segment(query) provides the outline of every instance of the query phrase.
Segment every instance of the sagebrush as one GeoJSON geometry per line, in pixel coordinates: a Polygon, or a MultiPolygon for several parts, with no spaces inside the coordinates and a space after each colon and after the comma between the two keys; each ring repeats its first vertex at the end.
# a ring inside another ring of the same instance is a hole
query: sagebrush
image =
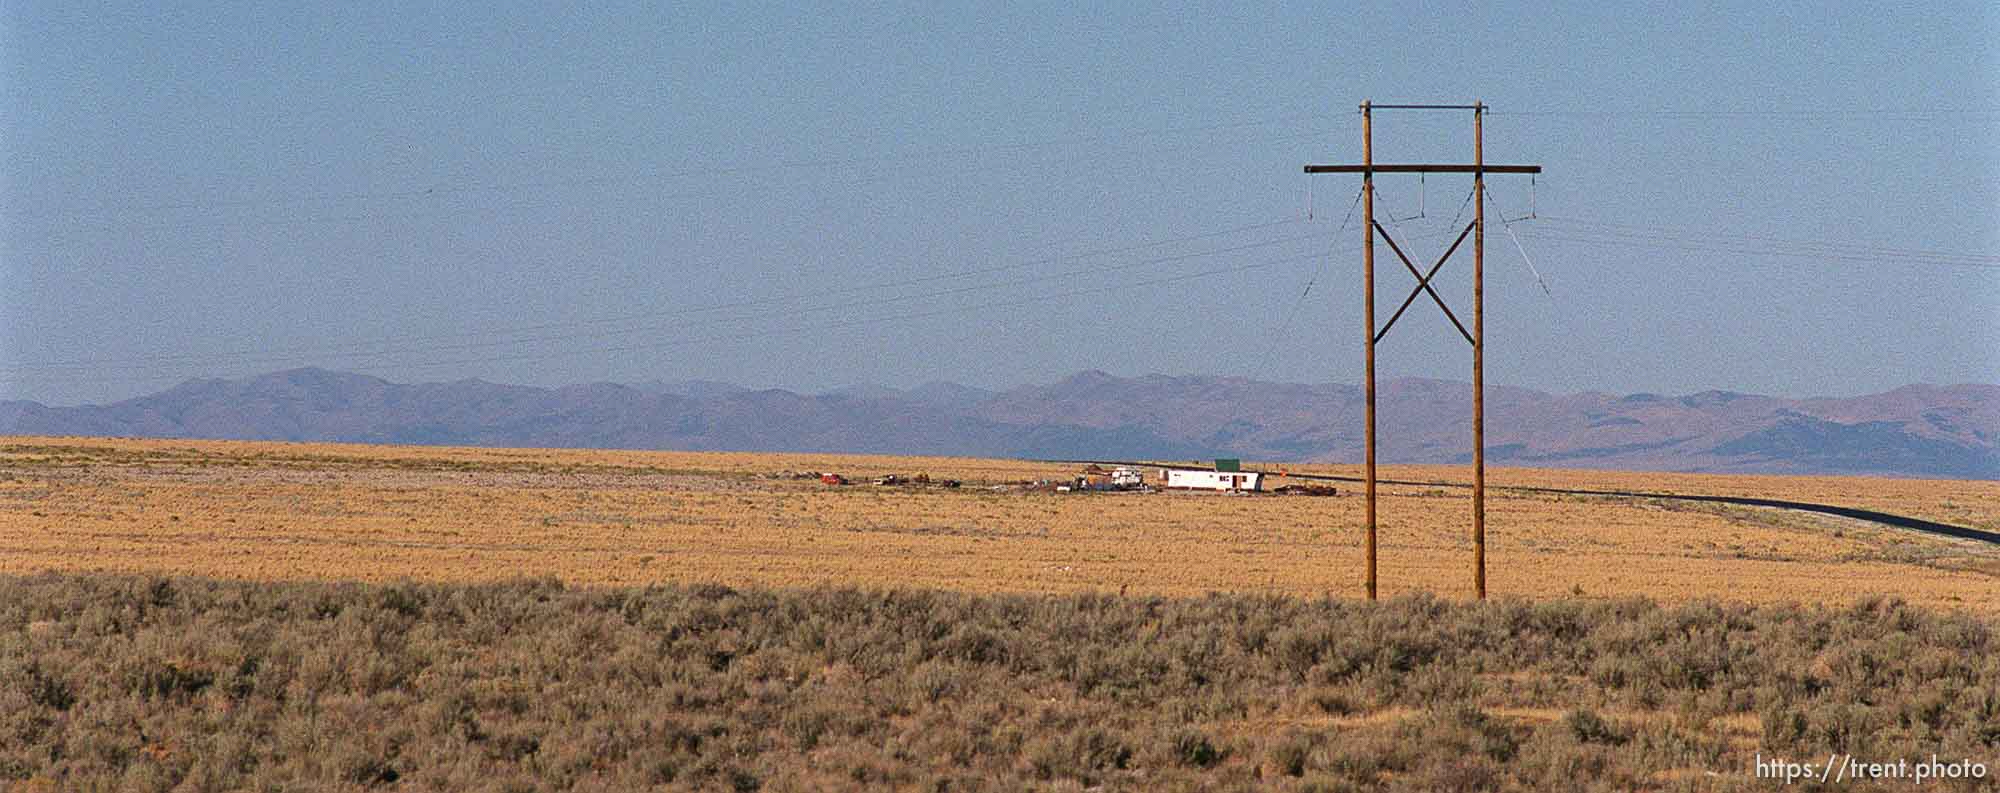
{"type": "Polygon", "coordinates": [[[23,790],[588,790],[1067,789],[1490,790],[1754,789],[1753,756],[2000,759],[2000,648],[1986,619],[1879,599],[1843,608],[1603,600],[1461,603],[1412,596],[1381,603],[1223,594],[1193,599],[979,595],[926,591],[566,588],[551,579],[484,585],[281,584],[73,575],[0,578],[0,786],[23,790]]]}

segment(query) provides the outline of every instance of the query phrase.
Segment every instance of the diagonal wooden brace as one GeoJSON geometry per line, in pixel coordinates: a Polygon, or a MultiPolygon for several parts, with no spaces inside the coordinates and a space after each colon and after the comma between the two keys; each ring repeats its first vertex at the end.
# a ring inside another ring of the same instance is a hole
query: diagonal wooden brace
{"type": "Polygon", "coordinates": [[[1418,287],[1412,290],[1388,321],[1374,337],[1375,341],[1379,342],[1413,302],[1417,296],[1441,268],[1443,263],[1447,260],[1472,230],[1472,225],[1468,224],[1458,237],[1437,261],[1428,273],[1421,278],[1418,287]]]}
{"type": "Polygon", "coordinates": [[[1477,346],[1472,336],[1452,312],[1430,284],[1431,279],[1476,225],[1475,220],[1466,227],[1452,245],[1437,261],[1428,274],[1419,272],[1414,265],[1379,222],[1374,222],[1374,226],[1405,266],[1418,280],[1418,285],[1410,294],[1384,327],[1376,333],[1374,340],[1378,342],[1414,300],[1419,292],[1428,293],[1469,344],[1477,346]]]}

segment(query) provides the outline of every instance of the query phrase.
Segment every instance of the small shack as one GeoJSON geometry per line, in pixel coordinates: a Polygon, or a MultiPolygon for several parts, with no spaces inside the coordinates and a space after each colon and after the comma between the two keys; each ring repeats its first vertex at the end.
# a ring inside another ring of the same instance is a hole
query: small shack
{"type": "Polygon", "coordinates": [[[1134,490],[1142,488],[1144,484],[1143,474],[1135,469],[1123,466],[1107,469],[1092,463],[1082,470],[1075,480],[1075,488],[1081,490],[1111,491],[1134,490]]]}

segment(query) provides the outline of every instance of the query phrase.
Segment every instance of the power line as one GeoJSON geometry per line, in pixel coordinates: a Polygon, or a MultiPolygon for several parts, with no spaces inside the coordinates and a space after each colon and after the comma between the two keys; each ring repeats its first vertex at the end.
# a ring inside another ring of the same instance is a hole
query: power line
{"type": "Polygon", "coordinates": [[[1864,262],[1900,261],[1923,264],[1942,264],[1990,269],[2000,268],[2000,265],[1983,265],[1921,260],[1902,260],[1876,255],[1843,255],[1817,251],[1786,250],[1767,248],[1703,244],[1697,241],[1671,242],[1654,239],[1640,239],[1562,235],[1539,230],[1529,230],[1527,239],[1655,250],[1679,250],[1695,252],[1725,253],[1864,262]]]}
{"type": "Polygon", "coordinates": [[[1824,118],[1902,120],[1942,118],[1991,119],[2000,120],[2000,108],[1948,108],[1810,109],[1711,109],[1656,108],[1652,109],[1594,110],[1547,109],[1539,110],[1488,111],[1489,115],[1512,116],[1599,117],[1611,116],[1643,118],[1729,119],[1733,118],[1798,120],[1824,118]]]}
{"type": "Polygon", "coordinates": [[[603,186],[612,184],[723,176],[920,161],[980,154],[1007,153],[1187,134],[1280,125],[1322,118],[1322,114],[1302,113],[1273,118],[1024,141],[938,148],[917,152],[825,158],[794,158],[765,163],[729,165],[509,184],[452,186],[439,184],[380,191],[327,192],[285,197],[168,202],[140,206],[45,209],[25,212],[0,209],[0,217],[99,216],[374,200],[420,198],[463,194],[603,186]]]}
{"type": "MultiPolygon", "coordinates": [[[[957,287],[915,294],[873,298],[838,304],[811,306],[717,320],[684,321],[670,324],[512,339],[495,339],[446,345],[429,345],[317,355],[321,359],[381,358],[399,355],[469,350],[609,338],[634,334],[675,330],[719,322],[747,322],[776,317],[849,310],[873,306],[947,297],[968,293],[1042,283],[1051,278],[1080,277],[1255,249],[1324,236],[1320,234],[1308,234],[1225,248],[1043,275],[1004,282],[957,287]]],[[[239,364],[275,365],[298,361],[297,355],[234,361],[239,364]]],[[[155,365],[127,367],[92,365],[93,371],[111,368],[146,369],[155,365]]]]}
{"type": "Polygon", "coordinates": [[[1844,261],[1931,264],[1989,269],[2000,268],[2000,256],[1897,249],[1849,243],[1837,243],[1617,224],[1578,220],[1542,215],[1541,220],[1561,225],[1572,224],[1572,228],[1528,229],[1528,238],[1613,246],[1783,256],[1844,261]]]}
{"type": "MultiPolygon", "coordinates": [[[[1519,237],[1512,228],[1513,223],[1518,221],[1510,221],[1505,218],[1504,213],[1495,213],[1500,217],[1503,229],[1515,246],[1524,263],[1546,296],[1553,299],[1553,294],[1546,282],[1533,263],[1519,237]]],[[[1482,200],[1491,205],[1492,199],[1488,196],[1482,196],[1482,200]]]]}
{"type": "MultiPolygon", "coordinates": [[[[1144,280],[1130,281],[1097,288],[1060,290],[1051,293],[1012,300],[984,303],[966,307],[944,308],[901,314],[844,320],[828,323],[752,332],[592,348],[572,349],[471,358],[394,364],[399,368],[410,369],[547,359],[578,355],[655,350],[699,344],[724,344],[777,336],[821,332],[877,324],[1029,305],[1087,295],[1109,293],[1250,271],[1310,259],[1321,255],[1316,252],[1293,257],[1144,280]]],[[[179,376],[139,378],[60,378],[59,382],[77,384],[110,382],[125,383],[154,382],[185,379],[179,376]]]]}
{"type": "MultiPolygon", "coordinates": [[[[1302,290],[1282,320],[1266,337],[1267,348],[1266,359],[1258,371],[1268,371],[1277,360],[1277,342],[1287,334],[1291,325],[1317,281],[1320,270],[1316,262],[1302,290]]],[[[1346,228],[1361,200],[1363,191],[1357,188],[1355,196],[1333,237],[1337,244],[1340,235],[1346,228]]]]}
{"type": "MultiPolygon", "coordinates": [[[[445,334],[391,336],[342,344],[281,349],[257,348],[211,353],[183,353],[113,359],[80,359],[0,364],[0,372],[21,372],[28,369],[95,368],[147,365],[184,365],[226,361],[247,356],[284,356],[277,361],[303,356],[358,357],[388,355],[406,351],[368,349],[390,345],[526,334],[541,331],[598,326],[792,303],[802,300],[852,294],[1027,269],[1044,264],[1112,255],[1278,227],[1298,222],[1294,217],[1282,220],[1259,222],[1130,245],[1102,248],[1065,255],[1041,257],[1021,262],[863,284],[817,291],[811,294],[749,299],[696,307],[573,320],[488,328],[445,334]]],[[[1119,270],[1255,249],[1319,236],[1310,234],[1157,258],[1047,276],[1080,275],[1090,272],[1119,270]]],[[[658,328],[643,327],[595,334],[579,334],[575,337],[641,332],[658,328]]],[[[963,289],[896,298],[900,300],[947,295],[963,289]]],[[[545,341],[531,338],[454,347],[545,341]]]]}
{"type": "MultiPolygon", "coordinates": [[[[564,206],[568,202],[543,198],[484,206],[474,205],[454,211],[379,212],[343,212],[339,214],[315,214],[302,217],[256,217],[248,219],[213,214],[112,224],[97,221],[42,225],[43,239],[60,238],[65,234],[82,232],[113,233],[145,230],[203,228],[236,230],[251,228],[357,223],[385,223],[402,220],[461,218],[524,210],[547,209],[564,206]]],[[[614,194],[595,194],[591,200],[598,203],[625,198],[656,203],[670,202],[715,194],[719,186],[712,184],[678,192],[619,197],[614,194]]],[[[870,178],[840,183],[849,186],[907,179],[935,179],[935,172],[891,169],[874,171],[870,178]]],[[[449,192],[486,192],[500,194],[562,186],[550,183],[519,183],[465,188],[449,192]]],[[[1006,169],[1009,174],[1022,171],[1022,163],[987,160],[954,165],[955,172],[977,172],[1006,169]]],[[[1248,144],[1316,138],[1326,134],[1325,129],[1305,132],[1237,139],[1248,144]]],[[[1100,169],[1071,169],[1068,182],[1039,182],[1041,190],[1073,185],[1092,175],[1105,172],[1100,169]]],[[[1149,147],[1125,153],[1151,155],[1160,152],[1198,148],[1204,143],[1149,147]]],[[[1032,163],[1041,167],[1057,167],[1103,155],[1082,155],[1032,163]]],[[[1162,186],[1137,192],[1140,196],[1171,192],[1172,187],[1162,186]]],[[[392,198],[428,198],[429,193],[388,197],[392,198]]],[[[1232,169],[1226,165],[1205,169],[1217,172],[1232,169]]],[[[1133,196],[1131,189],[1121,189],[1121,195],[1133,196]]]]}
{"type": "Polygon", "coordinates": [[[1642,235],[1666,235],[1684,238],[1712,239],[1764,243],[1773,243],[1803,247],[1826,248],[1839,251],[1878,253],[1891,256],[1905,256],[1954,260],[1970,263],[2000,263],[2000,255],[1945,252],[1925,249],[1898,248],[1857,243],[1835,242],[1820,240],[1799,240],[1759,235],[1714,232],[1583,219],[1560,216],[1540,215],[1539,219],[1560,224],[1590,227],[1602,229],[1604,233],[1642,235]]]}

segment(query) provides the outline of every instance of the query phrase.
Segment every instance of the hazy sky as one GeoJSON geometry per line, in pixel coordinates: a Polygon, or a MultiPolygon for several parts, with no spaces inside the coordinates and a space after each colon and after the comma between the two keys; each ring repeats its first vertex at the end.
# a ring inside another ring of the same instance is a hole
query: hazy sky
{"type": "MultiPolygon", "coordinates": [[[[1498,221],[1487,236],[1489,382],[1543,389],[1684,392],[1716,388],[1793,395],[1851,395],[1913,382],[2000,382],[2000,13],[1991,1],[1860,10],[1858,4],[1681,6],[1649,15],[1626,4],[1193,6],[1171,10],[1000,4],[725,8],[651,3],[567,13],[546,5],[287,2],[158,10],[155,3],[7,2],[0,28],[0,396],[66,404],[124,398],[199,376],[237,376],[309,364],[404,381],[474,378],[532,384],[701,378],[810,390],[868,381],[907,386],[941,378],[997,388],[1078,371],[1238,374],[1293,382],[1361,379],[1360,225],[1338,230],[1359,178],[1301,175],[1301,164],[1360,159],[1359,102],[1488,102],[1488,161],[1544,164],[1542,178],[1493,177],[1490,216],[1540,215],[1512,226],[1549,288],[1545,294],[1498,221]]],[[[1429,300],[1419,300],[1381,346],[1382,373],[1468,379],[1470,352],[1429,300]]],[[[1427,267],[1470,178],[1381,178],[1383,219],[1423,216],[1391,227],[1427,267]]],[[[1460,161],[1472,156],[1469,114],[1378,114],[1377,161],[1460,161]]],[[[1382,247],[1378,296],[1385,319],[1414,281],[1382,247]]],[[[1470,257],[1453,257],[1438,284],[1468,323],[1470,257]]]]}

